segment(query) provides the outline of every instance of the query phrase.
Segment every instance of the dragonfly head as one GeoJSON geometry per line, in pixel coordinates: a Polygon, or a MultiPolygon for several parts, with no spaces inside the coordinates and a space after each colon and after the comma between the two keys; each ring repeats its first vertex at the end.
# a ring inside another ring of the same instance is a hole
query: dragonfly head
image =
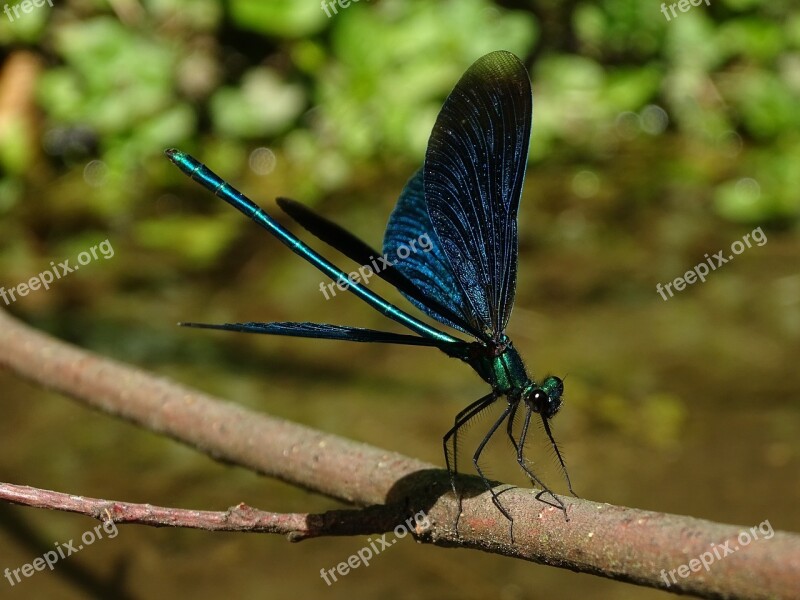
{"type": "Polygon", "coordinates": [[[525,401],[532,411],[541,414],[544,419],[551,419],[559,410],[562,403],[563,383],[562,379],[556,376],[547,376],[539,386],[531,386],[525,395],[525,401]]]}

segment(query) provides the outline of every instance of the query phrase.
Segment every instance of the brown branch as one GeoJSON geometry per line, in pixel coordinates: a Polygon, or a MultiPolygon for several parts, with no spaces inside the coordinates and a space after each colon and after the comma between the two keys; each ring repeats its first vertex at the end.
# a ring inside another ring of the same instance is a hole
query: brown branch
{"type": "Polygon", "coordinates": [[[241,503],[224,511],[207,511],[157,506],[145,504],[92,498],[15,484],[0,482],[0,500],[19,505],[74,513],[117,524],[137,524],[158,527],[176,527],[218,531],[283,534],[292,542],[323,536],[362,535],[387,531],[396,526],[397,512],[384,506],[375,506],[356,511],[329,511],[323,514],[289,513],[278,513],[262,511],[241,503]]]}
{"type": "Polygon", "coordinates": [[[395,524],[402,523],[401,515],[425,511],[431,526],[415,533],[420,540],[442,546],[467,547],[676,592],[693,594],[706,598],[792,598],[800,587],[800,536],[780,531],[744,546],[683,579],[679,570],[675,583],[665,584],[669,572],[687,564],[687,571],[714,546],[738,547],[737,535],[749,528],[580,500],[564,498],[571,520],[566,522],[561,512],[538,501],[531,490],[513,488],[503,492],[503,504],[514,517],[514,542],[510,540],[508,523],[473,478],[458,479],[466,496],[457,533],[454,528],[457,507],[442,469],[419,461],[248,410],[65,344],[27,327],[0,311],[0,362],[23,377],[69,395],[82,404],[141,425],[199,449],[220,460],[233,463],[331,497],[359,505],[382,504],[396,516],[395,524]]]}
{"type": "Polygon", "coordinates": [[[242,503],[223,512],[207,511],[162,507],[145,504],[112,501],[80,496],[2,482],[0,486],[0,499],[15,504],[82,514],[106,522],[149,525],[158,527],[165,526],[222,531],[243,531],[261,533],[307,533],[306,520],[309,515],[299,514],[283,514],[259,511],[242,503]]]}

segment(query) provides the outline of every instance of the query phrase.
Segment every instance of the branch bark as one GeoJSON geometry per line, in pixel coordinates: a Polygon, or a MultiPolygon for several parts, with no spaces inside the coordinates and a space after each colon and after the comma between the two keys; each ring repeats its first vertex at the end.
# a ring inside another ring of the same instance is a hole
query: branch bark
{"type": "MultiPolygon", "coordinates": [[[[388,531],[394,527],[398,517],[395,508],[378,505],[358,510],[332,510],[323,514],[281,513],[262,511],[241,503],[224,511],[209,511],[156,506],[147,504],[92,498],[26,486],[0,482],[0,499],[12,504],[79,514],[95,518],[105,523],[146,525],[156,527],[175,527],[219,531],[233,531],[247,533],[270,533],[286,535],[290,541],[296,542],[315,537],[364,535],[388,531]]],[[[421,523],[417,523],[418,534],[421,523]]]]}
{"type": "MultiPolygon", "coordinates": [[[[421,541],[448,547],[466,547],[704,598],[795,598],[800,587],[800,535],[782,532],[744,544],[738,536],[750,528],[564,497],[571,521],[566,522],[562,512],[539,501],[530,489],[509,488],[502,493],[503,504],[514,517],[514,540],[510,538],[508,524],[475,478],[462,476],[458,482],[465,496],[457,532],[454,526],[459,507],[449,491],[449,480],[442,469],[404,456],[251,411],[109,359],[102,358],[39,333],[0,311],[0,363],[20,376],[72,397],[79,403],[168,436],[226,462],[236,464],[345,502],[362,506],[377,505],[370,512],[334,511],[340,521],[350,523],[338,534],[383,532],[404,522],[404,517],[423,510],[430,526],[411,532],[421,541]],[[714,548],[719,555],[706,569],[695,565],[714,548]],[[668,573],[685,565],[673,578],[668,573]]],[[[310,515],[293,515],[295,526],[310,515]]],[[[306,537],[301,526],[295,539],[306,537]]]]}

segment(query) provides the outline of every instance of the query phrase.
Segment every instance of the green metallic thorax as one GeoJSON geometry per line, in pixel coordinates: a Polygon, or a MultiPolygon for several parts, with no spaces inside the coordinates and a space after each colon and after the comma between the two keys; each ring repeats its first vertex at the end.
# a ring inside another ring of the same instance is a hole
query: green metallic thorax
{"type": "Polygon", "coordinates": [[[468,361],[471,365],[486,382],[490,384],[495,391],[508,395],[519,394],[532,385],[532,382],[528,375],[524,364],[519,354],[509,340],[497,355],[486,355],[486,346],[479,346],[477,351],[472,355],[468,361]],[[485,353],[478,353],[482,349],[485,353]]]}

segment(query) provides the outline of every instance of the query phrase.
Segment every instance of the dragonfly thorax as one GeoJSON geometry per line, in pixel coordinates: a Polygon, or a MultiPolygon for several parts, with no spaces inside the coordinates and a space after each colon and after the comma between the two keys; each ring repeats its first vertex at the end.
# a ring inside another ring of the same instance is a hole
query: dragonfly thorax
{"type": "Polygon", "coordinates": [[[523,400],[532,411],[541,415],[546,419],[552,418],[559,410],[562,404],[563,380],[556,376],[546,376],[539,385],[530,378],[521,357],[508,338],[504,338],[502,350],[491,344],[474,343],[470,345],[468,361],[483,379],[492,386],[494,391],[509,397],[509,401],[523,400]]]}
{"type": "Polygon", "coordinates": [[[498,393],[510,396],[520,396],[524,390],[531,382],[522,359],[508,338],[505,338],[501,346],[477,342],[470,345],[467,361],[478,373],[498,393]]]}

